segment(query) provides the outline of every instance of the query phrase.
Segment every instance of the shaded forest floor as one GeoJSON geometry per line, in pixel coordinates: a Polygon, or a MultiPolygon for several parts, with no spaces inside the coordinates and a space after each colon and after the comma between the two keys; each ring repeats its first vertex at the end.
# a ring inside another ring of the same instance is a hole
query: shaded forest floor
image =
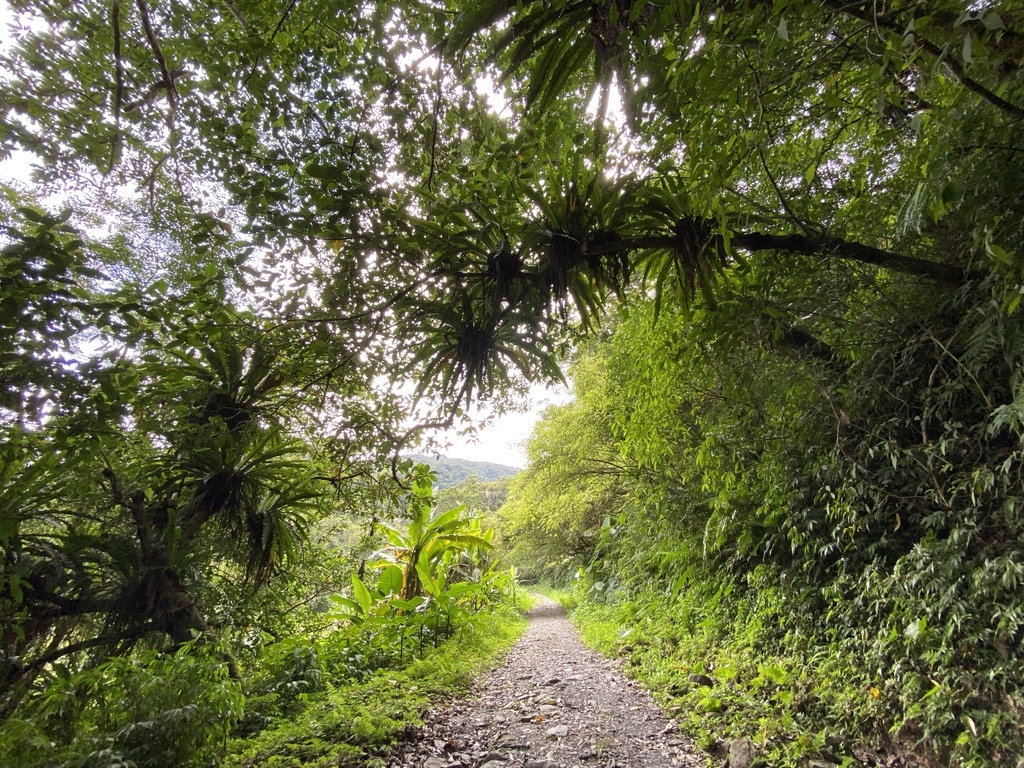
{"type": "Polygon", "coordinates": [[[544,599],[529,613],[529,628],[502,664],[477,683],[471,696],[433,709],[413,738],[400,746],[389,764],[392,768],[501,768],[517,766],[528,768],[661,768],[705,765],[705,759],[693,745],[678,738],[676,725],[665,717],[648,692],[620,672],[615,663],[586,648],[558,604],[544,599]]]}

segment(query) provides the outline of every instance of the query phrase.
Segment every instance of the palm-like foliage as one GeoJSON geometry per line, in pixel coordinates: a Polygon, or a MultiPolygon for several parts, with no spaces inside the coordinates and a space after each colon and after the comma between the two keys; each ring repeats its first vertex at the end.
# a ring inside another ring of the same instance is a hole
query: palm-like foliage
{"type": "Polygon", "coordinates": [[[565,165],[534,185],[521,190],[529,216],[514,230],[503,229],[483,210],[450,206],[445,223],[422,222],[419,236],[432,247],[437,284],[433,295],[410,300],[403,332],[422,338],[410,362],[420,383],[420,393],[430,392],[454,403],[470,400],[474,393],[493,395],[496,383],[508,380],[513,372],[530,381],[539,376],[560,381],[553,330],[571,323],[592,331],[610,293],[622,297],[630,278],[629,247],[620,236],[635,208],[636,183],[628,177],[612,183],[567,157],[565,165]]]}
{"type": "Polygon", "coordinates": [[[549,309],[556,308],[563,312],[570,298],[585,328],[593,329],[609,293],[622,297],[630,278],[630,267],[627,248],[617,248],[621,239],[620,232],[632,211],[636,184],[629,176],[613,183],[591,170],[585,170],[578,157],[573,161],[568,161],[540,186],[525,189],[524,193],[536,208],[538,216],[525,230],[524,239],[534,256],[536,272],[550,302],[549,309]]]}
{"type": "MultiPolygon", "coordinates": [[[[649,55],[651,40],[667,22],[676,18],[676,5],[659,6],[642,0],[577,0],[573,2],[530,2],[518,4],[511,12],[509,22],[499,34],[491,50],[492,56],[501,61],[507,77],[529,68],[530,75],[525,101],[527,107],[544,110],[557,98],[572,87],[593,82],[601,88],[604,104],[615,80],[630,103],[629,96],[638,77],[638,64],[649,55]]],[[[450,39],[450,47],[461,48],[472,35],[509,13],[509,4],[504,0],[481,4],[460,17],[450,39]]]]}
{"type": "Polygon", "coordinates": [[[646,233],[644,241],[658,244],[642,249],[638,263],[643,269],[644,280],[654,288],[656,312],[667,295],[686,311],[695,296],[701,295],[710,307],[716,306],[716,280],[725,276],[727,263],[726,254],[727,230],[704,216],[681,179],[677,177],[657,177],[648,181],[638,198],[637,214],[630,223],[632,230],[646,233]]]}
{"type": "Polygon", "coordinates": [[[301,442],[284,434],[278,410],[293,394],[284,384],[296,367],[273,346],[271,339],[228,314],[220,323],[204,324],[202,342],[194,347],[179,347],[166,359],[153,362],[151,397],[168,398],[167,386],[177,387],[168,409],[173,415],[163,433],[178,450],[161,454],[158,460],[165,502],[173,511],[180,541],[189,542],[211,521],[226,534],[227,547],[245,566],[246,575],[259,586],[283,560],[295,553],[296,543],[308,525],[306,515],[318,492],[309,483],[305,449],[301,442]]]}
{"type": "Polygon", "coordinates": [[[487,396],[493,394],[497,383],[511,379],[510,364],[527,380],[532,380],[538,373],[549,378],[561,378],[555,354],[542,332],[542,324],[536,317],[507,306],[494,315],[482,301],[465,296],[458,305],[436,302],[424,303],[415,314],[425,337],[412,359],[419,381],[419,392],[436,394],[449,403],[469,402],[475,392],[487,396]]]}
{"type": "Polygon", "coordinates": [[[169,636],[178,645],[209,628],[194,590],[214,565],[237,567],[238,578],[259,587],[298,551],[320,491],[311,480],[306,446],[287,435],[278,417],[280,404],[294,392],[283,384],[290,362],[237,314],[223,312],[205,324],[177,326],[177,343],[166,348],[156,338],[139,351],[139,362],[124,361],[102,373],[81,411],[53,421],[45,431],[18,434],[20,443],[37,445],[43,456],[29,459],[21,448],[4,458],[0,506],[4,615],[4,633],[16,640],[6,661],[5,686],[30,678],[63,654],[95,647],[125,649],[150,634],[169,636]],[[128,409],[110,405],[118,387],[137,388],[128,409]]]}

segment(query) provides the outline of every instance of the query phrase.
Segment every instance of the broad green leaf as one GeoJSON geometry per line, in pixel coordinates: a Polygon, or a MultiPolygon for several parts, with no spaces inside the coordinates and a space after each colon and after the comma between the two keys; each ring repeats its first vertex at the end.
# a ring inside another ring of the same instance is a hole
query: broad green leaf
{"type": "Polygon", "coordinates": [[[363,615],[369,614],[372,607],[373,601],[369,591],[357,574],[352,574],[351,580],[352,580],[353,593],[363,615]]]}
{"type": "Polygon", "coordinates": [[[395,565],[388,565],[380,575],[378,582],[378,590],[386,596],[397,594],[401,591],[403,583],[403,574],[401,569],[395,565]]]}
{"type": "Polygon", "coordinates": [[[779,38],[783,40],[788,42],[790,40],[787,23],[784,17],[779,19],[779,23],[777,29],[777,34],[779,38]]]}

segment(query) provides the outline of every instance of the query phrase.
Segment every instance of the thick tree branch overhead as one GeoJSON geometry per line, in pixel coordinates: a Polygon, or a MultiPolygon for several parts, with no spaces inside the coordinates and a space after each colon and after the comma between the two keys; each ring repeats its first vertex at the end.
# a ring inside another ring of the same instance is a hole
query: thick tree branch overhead
{"type": "MultiPolygon", "coordinates": [[[[863,244],[826,236],[812,236],[796,233],[783,235],[754,232],[733,232],[728,236],[731,246],[750,252],[777,251],[829,258],[845,259],[884,268],[898,272],[926,277],[941,283],[961,286],[966,280],[980,277],[983,273],[895,253],[863,244]]],[[[657,249],[673,250],[680,247],[679,237],[670,235],[642,235],[618,239],[608,244],[592,246],[585,249],[586,254],[596,256],[627,251],[657,249]]],[[[703,242],[708,254],[714,254],[720,246],[718,235],[703,242]]],[[[715,222],[705,222],[705,231],[716,232],[715,222]]]]}

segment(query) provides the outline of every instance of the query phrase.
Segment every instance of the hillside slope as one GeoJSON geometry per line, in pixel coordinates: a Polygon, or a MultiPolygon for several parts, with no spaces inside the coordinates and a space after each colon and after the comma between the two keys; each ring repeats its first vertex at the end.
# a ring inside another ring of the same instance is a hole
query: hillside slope
{"type": "Polygon", "coordinates": [[[409,457],[416,461],[428,464],[437,476],[436,489],[443,489],[457,485],[470,477],[475,476],[479,482],[490,482],[514,475],[520,471],[518,468],[489,462],[482,462],[446,457],[428,456],[420,454],[416,454],[409,457]]]}

